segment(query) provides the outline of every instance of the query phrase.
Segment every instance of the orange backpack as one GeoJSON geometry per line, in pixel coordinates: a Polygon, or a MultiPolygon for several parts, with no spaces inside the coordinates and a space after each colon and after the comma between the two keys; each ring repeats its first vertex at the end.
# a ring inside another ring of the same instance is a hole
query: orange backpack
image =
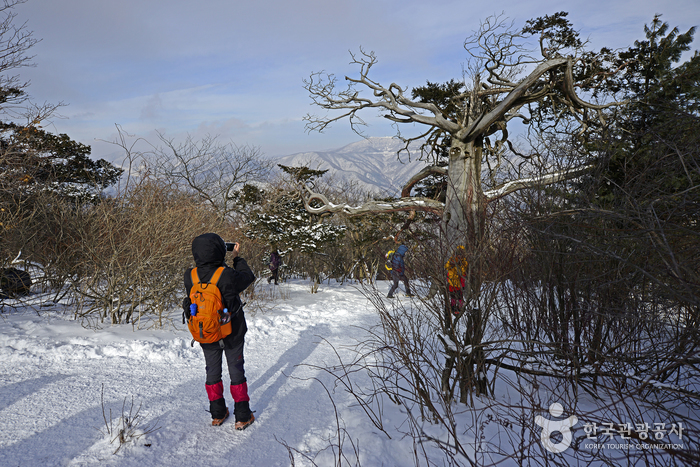
{"type": "Polygon", "coordinates": [[[213,343],[218,341],[223,349],[223,339],[232,333],[232,326],[230,321],[231,315],[224,313],[221,293],[217,285],[219,279],[225,267],[220,267],[215,271],[209,283],[200,282],[197,272],[197,268],[192,269],[191,276],[193,285],[190,291],[191,309],[190,315],[187,321],[188,327],[193,337],[192,346],[195,341],[202,343],[213,343]]]}

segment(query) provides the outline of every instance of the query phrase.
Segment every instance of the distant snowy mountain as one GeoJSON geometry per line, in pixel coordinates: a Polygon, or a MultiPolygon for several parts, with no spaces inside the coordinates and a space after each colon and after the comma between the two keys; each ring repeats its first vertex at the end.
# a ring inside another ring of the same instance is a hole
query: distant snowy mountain
{"type": "Polygon", "coordinates": [[[411,147],[412,156],[410,163],[407,154],[402,153],[400,162],[396,154],[403,146],[403,142],[391,137],[374,137],[347,145],[339,149],[323,152],[305,152],[277,158],[275,162],[287,166],[299,166],[306,165],[313,169],[326,170],[348,180],[355,180],[369,190],[393,196],[397,196],[408,179],[427,164],[416,159],[419,154],[418,145],[411,147]]]}

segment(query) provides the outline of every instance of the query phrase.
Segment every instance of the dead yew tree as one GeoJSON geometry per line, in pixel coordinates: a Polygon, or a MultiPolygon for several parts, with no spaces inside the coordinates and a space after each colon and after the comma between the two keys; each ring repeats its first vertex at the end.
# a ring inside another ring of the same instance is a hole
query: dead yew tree
{"type": "MultiPolygon", "coordinates": [[[[484,360],[481,343],[486,317],[480,316],[479,295],[484,267],[481,255],[487,204],[518,190],[544,186],[580,176],[592,167],[583,161],[567,160],[558,169],[535,167],[534,158],[517,152],[509,138],[508,126],[514,121],[524,122],[531,130],[543,132],[565,128],[567,137],[576,140],[584,139],[605,127],[612,109],[620,105],[611,94],[605,94],[606,84],[623,66],[608,49],[596,53],[587,51],[566,17],[567,13],[562,12],[528,21],[522,30],[517,30],[498,17],[488,18],[464,44],[469,57],[464,76],[464,91],[450,97],[448,109],[433,102],[408,98],[406,89],[395,83],[385,86],[371,79],[369,73],[378,60],[372,51],[353,54],[351,63],[360,67],[359,77],[345,77],[348,87],[339,91],[336,76],[323,73],[312,73],[305,85],[314,104],[330,112],[322,117],[311,115],[305,117],[307,131],[322,131],[334,122],[347,118],[353,130],[360,134],[363,122],[358,113],[367,109],[379,109],[399,130],[398,135],[407,145],[416,140],[428,141],[422,147],[424,156],[441,143],[449,141],[449,161],[447,167],[429,166],[412,178],[405,187],[400,199],[390,202],[369,202],[359,206],[332,203],[325,197],[306,186],[305,209],[316,214],[338,212],[355,215],[404,211],[437,213],[441,218],[441,233],[446,249],[443,253],[446,261],[461,244],[469,254],[465,298],[470,334],[461,347],[472,349],[466,366],[475,379],[473,387],[478,395],[487,392],[486,370],[477,363],[484,360]],[[533,162],[532,176],[506,181],[497,186],[487,186],[490,176],[482,174],[482,166],[493,172],[498,170],[508,149],[522,163],[533,162]],[[410,192],[416,183],[433,174],[444,174],[447,180],[446,202],[442,203],[433,199],[411,197],[410,192]],[[425,132],[407,138],[400,133],[401,125],[422,124],[425,132]],[[536,39],[539,46],[533,51],[527,49],[527,40],[536,39]]],[[[456,340],[455,326],[458,319],[446,311],[442,333],[456,340]]],[[[444,351],[450,356],[449,344],[444,351]]]]}

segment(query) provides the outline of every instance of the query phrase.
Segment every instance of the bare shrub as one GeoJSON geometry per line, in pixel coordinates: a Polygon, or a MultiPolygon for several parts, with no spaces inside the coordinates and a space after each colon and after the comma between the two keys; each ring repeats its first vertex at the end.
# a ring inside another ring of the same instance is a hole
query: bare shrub
{"type": "Polygon", "coordinates": [[[81,299],[76,315],[95,326],[107,321],[113,324],[135,322],[140,325],[145,318],[154,325],[162,326],[172,318],[168,314],[182,299],[183,270],[192,262],[190,248],[192,239],[199,234],[211,231],[233,237],[231,226],[218,220],[208,209],[204,208],[189,196],[168,185],[146,178],[119,197],[106,200],[93,208],[79,238],[79,242],[83,251],[85,274],[81,280],[74,283],[74,289],[81,299]]]}
{"type": "Polygon", "coordinates": [[[109,418],[105,410],[104,395],[104,383],[101,392],[101,403],[103,419],[105,424],[105,433],[111,445],[117,442],[117,447],[113,453],[116,454],[121,448],[130,443],[134,443],[141,438],[160,429],[157,420],[151,423],[145,423],[141,417],[140,413],[142,405],[135,409],[133,395],[127,411],[127,399],[125,396],[120,414],[116,422],[112,417],[112,412],[110,408],[109,413],[109,418]]]}
{"type": "MultiPolygon", "coordinates": [[[[696,361],[700,357],[695,323],[700,289],[689,258],[695,250],[688,242],[696,233],[675,223],[670,215],[663,223],[652,210],[636,209],[634,199],[618,200],[625,206],[623,210],[604,209],[591,205],[571,209],[551,208],[552,198],[545,193],[524,193],[509,206],[509,219],[503,218],[513,238],[519,238],[518,267],[512,269],[500,295],[501,320],[511,342],[501,348],[500,366],[540,384],[549,380],[551,393],[563,398],[576,409],[581,425],[591,428],[609,425],[619,433],[632,422],[631,436],[632,442],[661,446],[660,438],[641,438],[636,425],[681,423],[686,431],[681,449],[655,447],[622,451],[578,452],[579,459],[598,459],[610,464],[629,463],[646,465],[693,464],[700,458],[699,446],[692,434],[700,430],[700,375],[696,361]],[[550,382],[559,380],[555,388],[550,382]]],[[[601,443],[603,436],[590,436],[578,432],[574,437],[574,446],[601,443]]],[[[677,204],[674,213],[691,208],[692,204],[677,204]]],[[[657,203],[662,200],[657,186],[654,190],[657,203]]]]}
{"type": "Polygon", "coordinates": [[[259,278],[244,291],[241,296],[245,303],[246,307],[246,313],[254,313],[258,312],[263,313],[273,310],[279,300],[289,300],[290,296],[289,291],[284,286],[274,287],[264,287],[265,278],[259,278]]]}
{"type": "Polygon", "coordinates": [[[599,246],[581,244],[580,235],[590,235],[590,223],[579,221],[567,226],[552,226],[561,217],[541,217],[539,208],[529,221],[515,206],[536,206],[532,200],[495,205],[484,250],[471,257],[481,262],[480,293],[455,316],[444,269],[444,249],[437,240],[413,251],[414,276],[429,278],[435,292],[424,298],[388,302],[378,290],[368,283],[363,290],[379,315],[380,325],[366,330],[351,359],[323,369],[336,377],[336,384],[351,394],[378,429],[385,431],[381,423],[388,400],[401,406],[407,422],[398,430],[415,441],[416,465],[444,462],[449,465],[497,465],[507,461],[532,465],[569,465],[578,462],[608,465],[687,465],[697,463],[700,451],[696,435],[700,427],[700,377],[697,373],[699,358],[692,324],[693,311],[678,293],[675,307],[668,292],[661,297],[642,287],[634,287],[636,275],[625,280],[626,263],[605,254],[599,246]],[[541,440],[543,431],[534,418],[553,419],[550,409],[556,402],[566,409],[562,417],[576,416],[569,449],[562,453],[549,452],[541,440]],[[645,448],[600,448],[627,428],[631,445],[645,448]],[[645,426],[665,426],[665,439],[651,437],[651,431],[642,431],[645,426]],[[354,376],[362,374],[371,382],[359,386],[354,376]],[[676,434],[682,425],[682,439],[676,434]]]}
{"type": "Polygon", "coordinates": [[[81,265],[83,259],[80,246],[77,242],[78,231],[83,227],[86,214],[91,208],[78,202],[74,202],[58,194],[47,191],[37,191],[33,196],[13,205],[6,205],[0,209],[0,227],[1,232],[0,257],[5,261],[9,261],[21,251],[21,260],[33,271],[33,290],[47,294],[51,301],[56,302],[67,294],[69,289],[66,285],[71,281],[79,279],[83,271],[81,265]]]}

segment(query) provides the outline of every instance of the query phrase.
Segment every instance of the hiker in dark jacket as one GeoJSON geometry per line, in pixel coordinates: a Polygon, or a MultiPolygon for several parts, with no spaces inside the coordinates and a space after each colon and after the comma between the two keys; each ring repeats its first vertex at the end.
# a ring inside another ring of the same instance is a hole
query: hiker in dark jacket
{"type": "Polygon", "coordinates": [[[393,284],[388,293],[387,298],[393,298],[393,294],[399,288],[399,279],[404,282],[406,294],[408,296],[412,296],[410,289],[409,281],[405,273],[405,261],[404,257],[408,250],[408,247],[402,244],[397,249],[392,258],[391,263],[392,266],[391,273],[393,284]]]}
{"type": "MultiPolygon", "coordinates": [[[[202,283],[208,282],[219,267],[225,266],[217,285],[221,293],[223,306],[231,312],[232,333],[223,339],[223,349],[219,343],[200,343],[205,358],[206,370],[206,390],[210,403],[210,409],[213,425],[219,425],[230,415],[224,399],[224,389],[222,379],[222,358],[225,353],[231,382],[230,391],[234,401],[235,428],[240,430],[244,429],[254,421],[254,417],[250,409],[248,392],[244,369],[243,346],[247,327],[239,294],[255,281],[255,276],[244,259],[238,256],[239,245],[234,243],[233,256],[233,267],[228,267],[225,262],[226,252],[226,244],[218,234],[208,233],[196,237],[192,243],[192,252],[197,269],[197,275],[202,283]]],[[[184,279],[186,297],[183,302],[183,308],[188,318],[191,301],[189,296],[192,285],[191,268],[185,272],[184,279]]]]}
{"type": "Polygon", "coordinates": [[[281,258],[277,248],[274,248],[270,255],[270,259],[269,268],[272,274],[268,279],[269,284],[273,279],[275,285],[278,285],[278,275],[279,269],[281,262],[281,258]]]}

